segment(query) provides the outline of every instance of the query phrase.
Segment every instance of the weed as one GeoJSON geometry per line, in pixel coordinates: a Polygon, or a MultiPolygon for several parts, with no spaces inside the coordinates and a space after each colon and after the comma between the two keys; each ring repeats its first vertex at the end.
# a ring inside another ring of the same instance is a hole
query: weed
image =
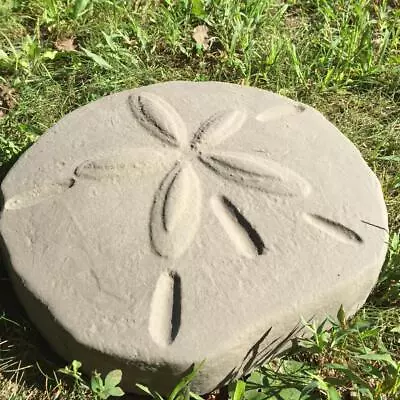
{"type": "MultiPolygon", "coordinates": [[[[179,381],[168,397],[167,396],[166,400],[189,400],[191,397],[195,400],[203,400],[200,396],[190,391],[190,385],[191,383],[202,367],[204,363],[204,361],[198,365],[193,366],[191,371],[179,381]]],[[[144,385],[136,383],[136,386],[145,393],[151,396],[155,400],[164,400],[163,396],[159,394],[159,393],[144,385]]]]}
{"type": "Polygon", "coordinates": [[[95,371],[92,376],[91,381],[91,389],[97,398],[102,400],[107,399],[111,396],[120,397],[124,395],[123,390],[117,385],[121,382],[122,376],[122,370],[113,370],[108,373],[103,381],[100,374],[95,371]]]}
{"type": "Polygon", "coordinates": [[[73,360],[70,366],[67,366],[58,370],[60,372],[73,378],[73,379],[76,384],[80,384],[84,382],[82,378],[82,374],[79,370],[83,364],[79,361],[75,360],[73,360]]]}

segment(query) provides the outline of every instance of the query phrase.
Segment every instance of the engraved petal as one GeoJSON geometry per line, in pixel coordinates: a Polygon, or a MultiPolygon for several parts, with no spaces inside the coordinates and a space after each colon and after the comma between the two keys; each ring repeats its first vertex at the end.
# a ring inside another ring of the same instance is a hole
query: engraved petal
{"type": "Polygon", "coordinates": [[[69,189],[72,188],[75,183],[75,179],[69,179],[62,182],[45,184],[34,188],[30,190],[14,196],[5,202],[4,207],[7,210],[16,210],[31,207],[36,205],[42,202],[50,199],[63,193],[69,189]]]}
{"type": "Polygon", "coordinates": [[[223,197],[213,197],[211,200],[211,208],[238,252],[240,254],[247,258],[252,258],[263,254],[267,251],[263,240],[257,231],[238,208],[226,197],[222,196],[223,197]]]}
{"type": "Polygon", "coordinates": [[[277,195],[285,196],[308,195],[310,191],[310,186],[306,180],[291,170],[274,161],[266,160],[260,157],[244,153],[228,152],[215,152],[200,155],[200,160],[209,168],[219,175],[242,185],[277,195]]]}
{"type": "Polygon", "coordinates": [[[197,147],[202,144],[205,144],[209,146],[214,146],[219,144],[232,135],[241,129],[247,117],[246,112],[241,110],[227,110],[220,112],[213,115],[201,125],[195,134],[192,143],[192,147],[197,147]]]}
{"type": "Polygon", "coordinates": [[[180,170],[172,179],[167,191],[165,198],[163,212],[164,220],[163,218],[164,229],[169,232],[174,231],[184,211],[186,206],[190,200],[190,174],[187,167],[186,169],[180,170]]]}
{"type": "Polygon", "coordinates": [[[151,213],[150,228],[151,242],[154,249],[160,256],[178,258],[190,245],[194,238],[198,228],[200,220],[201,208],[201,192],[199,179],[189,164],[183,166],[178,162],[167,175],[161,184],[155,196],[151,213]]]}
{"type": "Polygon", "coordinates": [[[149,323],[148,327],[150,335],[155,343],[162,347],[170,345],[175,339],[179,331],[181,322],[181,281],[180,277],[176,272],[170,271],[166,271],[160,275],[157,281],[150,307],[149,323]]]}
{"type": "Polygon", "coordinates": [[[75,170],[75,175],[78,177],[82,177],[95,180],[118,177],[129,175],[148,173],[152,172],[159,166],[157,160],[161,158],[161,154],[151,149],[142,148],[140,149],[134,149],[118,153],[114,153],[82,162],[75,170]]]}
{"type": "Polygon", "coordinates": [[[186,126],[182,119],[176,110],[166,101],[160,97],[152,93],[148,93],[144,92],[139,95],[131,95],[129,98],[129,104],[133,113],[140,123],[153,135],[169,145],[177,146],[183,146],[187,144],[187,131],[186,126]]]}
{"type": "Polygon", "coordinates": [[[289,117],[303,112],[307,109],[304,105],[293,103],[294,104],[289,104],[272,107],[267,109],[263,112],[256,116],[257,121],[265,122],[289,117]]]}
{"type": "Polygon", "coordinates": [[[363,238],[353,230],[342,224],[338,222],[316,214],[304,214],[303,216],[306,222],[307,222],[312,226],[341,242],[349,244],[359,244],[363,243],[363,238]]]}

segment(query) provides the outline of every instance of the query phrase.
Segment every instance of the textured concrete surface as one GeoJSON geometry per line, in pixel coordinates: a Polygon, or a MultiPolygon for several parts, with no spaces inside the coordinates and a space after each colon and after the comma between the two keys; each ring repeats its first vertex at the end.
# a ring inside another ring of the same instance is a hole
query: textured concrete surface
{"type": "Polygon", "coordinates": [[[82,107],[63,118],[22,155],[1,184],[4,201],[0,224],[4,251],[19,298],[44,336],[64,359],[80,359],[87,371],[123,368],[125,390],[133,390],[135,382],[144,383],[161,392],[168,392],[193,363],[207,360],[192,389],[204,393],[245,372],[280,351],[297,329],[300,319],[335,314],[341,303],[352,314],[362,305],[376,281],[386,253],[387,214],[379,182],[350,141],[314,109],[266,91],[220,83],[169,82],[118,93],[82,107]]]}

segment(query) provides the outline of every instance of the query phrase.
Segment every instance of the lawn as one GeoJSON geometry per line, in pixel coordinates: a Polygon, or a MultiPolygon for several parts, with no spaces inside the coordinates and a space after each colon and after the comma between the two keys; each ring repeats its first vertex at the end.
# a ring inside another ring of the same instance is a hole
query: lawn
{"type": "MultiPolygon", "coordinates": [[[[363,308],[350,320],[340,312],[333,318],[331,331],[309,325],[310,339],[296,340],[288,352],[273,360],[218,395],[222,400],[229,396],[235,400],[360,399],[400,400],[400,45],[400,2],[396,0],[174,0],[0,0],[0,162],[2,175],[35,140],[65,114],[100,97],[126,89],[168,80],[225,81],[270,90],[316,107],[347,136],[353,141],[381,182],[389,212],[390,240],[387,259],[376,287],[363,308]]],[[[58,372],[66,364],[53,354],[19,307],[2,264],[0,270],[0,400],[102,398],[92,390],[88,379],[70,369],[58,372]]]]}

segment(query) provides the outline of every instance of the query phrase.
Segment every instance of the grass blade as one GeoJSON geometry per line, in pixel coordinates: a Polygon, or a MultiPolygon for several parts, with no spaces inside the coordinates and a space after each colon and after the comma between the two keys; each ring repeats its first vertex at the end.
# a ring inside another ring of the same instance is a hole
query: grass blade
{"type": "Polygon", "coordinates": [[[185,387],[187,387],[197,374],[198,372],[202,367],[204,363],[204,361],[198,365],[193,367],[193,370],[187,375],[181,379],[181,380],[176,386],[171,393],[168,398],[168,400],[175,400],[181,391],[183,391],[185,387]]]}
{"type": "Polygon", "coordinates": [[[236,382],[234,394],[233,396],[233,400],[241,400],[244,398],[246,385],[245,381],[239,380],[236,382]]]}
{"type": "Polygon", "coordinates": [[[94,61],[97,64],[103,68],[107,69],[111,69],[112,68],[110,64],[100,56],[82,47],[81,48],[87,56],[88,57],[94,61]]]}
{"type": "Polygon", "coordinates": [[[90,0],[76,0],[74,4],[73,14],[73,18],[76,19],[86,10],[90,2],[90,0]]]}

